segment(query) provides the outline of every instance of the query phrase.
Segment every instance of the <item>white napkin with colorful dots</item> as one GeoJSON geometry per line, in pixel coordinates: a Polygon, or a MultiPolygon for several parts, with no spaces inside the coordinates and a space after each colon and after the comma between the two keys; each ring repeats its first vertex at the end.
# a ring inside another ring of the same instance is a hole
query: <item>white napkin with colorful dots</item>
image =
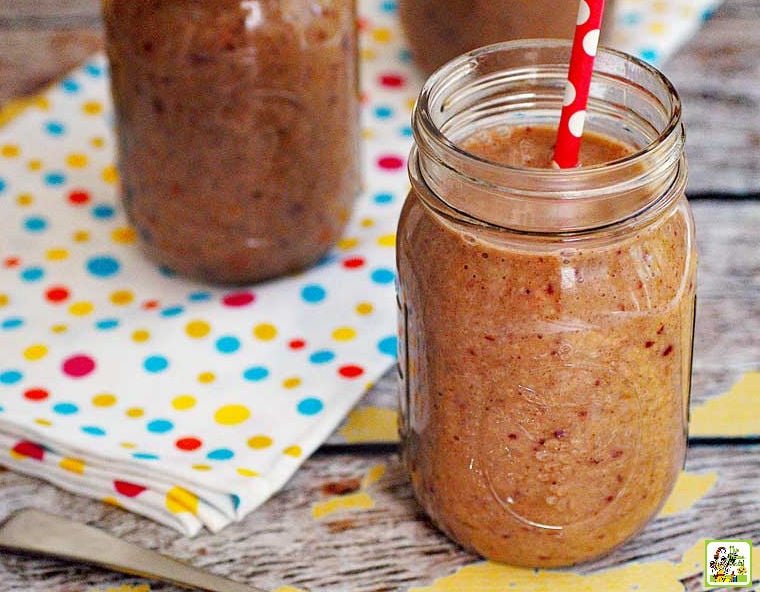
{"type": "MultiPolygon", "coordinates": [[[[63,488],[129,509],[191,535],[205,527],[214,532],[247,514],[281,488],[298,467],[330,435],[371,384],[393,364],[396,349],[394,281],[395,225],[408,184],[404,161],[411,145],[410,112],[421,83],[399,31],[394,0],[359,0],[360,22],[365,188],[343,239],[324,261],[305,273],[253,286],[231,289],[211,287],[166,274],[142,257],[119,202],[106,62],[99,54],[55,85],[0,131],[0,465],[43,478],[63,488]]],[[[656,61],[671,53],[717,3],[713,0],[670,2],[624,0],[619,3],[619,46],[656,61]]]]}

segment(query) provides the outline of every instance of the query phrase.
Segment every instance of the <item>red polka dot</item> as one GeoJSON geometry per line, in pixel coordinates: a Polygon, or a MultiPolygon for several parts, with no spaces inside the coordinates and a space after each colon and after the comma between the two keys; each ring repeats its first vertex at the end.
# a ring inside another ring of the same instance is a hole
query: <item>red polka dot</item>
{"type": "Polygon", "coordinates": [[[152,310],[158,308],[159,304],[159,301],[155,300],[148,300],[142,303],[142,308],[146,310],[152,310]]]}
{"type": "Polygon", "coordinates": [[[48,398],[49,394],[47,390],[40,388],[32,388],[25,391],[23,395],[27,400],[34,401],[42,401],[48,398]]]}
{"type": "Polygon", "coordinates": [[[289,342],[288,347],[291,349],[296,350],[303,349],[306,345],[306,341],[302,339],[298,338],[300,339],[294,339],[289,342]]]}
{"type": "Polygon", "coordinates": [[[186,437],[178,439],[175,443],[175,445],[178,449],[186,451],[192,451],[196,450],[202,446],[202,441],[195,437],[186,437]]]}
{"type": "Polygon", "coordinates": [[[338,371],[340,375],[346,378],[356,378],[360,376],[364,373],[364,369],[362,367],[355,365],[346,365],[341,367],[340,367],[338,371]]]}
{"type": "Polygon", "coordinates": [[[41,461],[44,457],[45,450],[37,444],[27,441],[19,441],[12,449],[14,453],[41,461]]]}
{"type": "Polygon", "coordinates": [[[234,307],[242,307],[251,304],[255,299],[255,295],[251,292],[246,291],[242,292],[238,292],[229,294],[223,297],[222,302],[225,306],[234,307]]]}
{"type": "Polygon", "coordinates": [[[380,85],[387,88],[401,88],[405,85],[406,81],[402,75],[393,73],[388,73],[380,75],[379,80],[380,85]]]}
{"type": "Polygon", "coordinates": [[[72,356],[63,361],[62,368],[63,373],[73,378],[78,378],[83,377],[91,373],[95,368],[95,360],[87,355],[81,354],[72,356]]]}
{"type": "Polygon", "coordinates": [[[80,205],[87,204],[90,200],[90,194],[84,190],[79,189],[77,190],[73,190],[69,193],[68,197],[68,201],[74,205],[80,205]]]}
{"type": "Polygon", "coordinates": [[[345,259],[342,263],[343,267],[350,269],[354,269],[362,267],[365,263],[365,258],[356,256],[358,257],[353,257],[345,259]]]}
{"type": "Polygon", "coordinates": [[[389,170],[396,170],[401,169],[404,165],[404,159],[398,156],[392,155],[385,155],[378,158],[377,163],[378,167],[382,169],[389,170]]]}
{"type": "Polygon", "coordinates": [[[357,17],[357,27],[359,31],[365,31],[369,30],[371,26],[368,20],[364,17],[357,17]]]}
{"type": "Polygon", "coordinates": [[[5,258],[3,264],[6,268],[12,268],[17,266],[21,263],[21,259],[19,257],[15,256],[12,256],[5,258]]]}
{"type": "Polygon", "coordinates": [[[121,494],[128,497],[136,497],[147,489],[146,487],[128,482],[124,481],[116,480],[113,483],[115,491],[121,494]]]}
{"type": "Polygon", "coordinates": [[[61,286],[52,286],[45,292],[45,296],[48,301],[55,303],[64,302],[71,295],[67,287],[61,286]]]}

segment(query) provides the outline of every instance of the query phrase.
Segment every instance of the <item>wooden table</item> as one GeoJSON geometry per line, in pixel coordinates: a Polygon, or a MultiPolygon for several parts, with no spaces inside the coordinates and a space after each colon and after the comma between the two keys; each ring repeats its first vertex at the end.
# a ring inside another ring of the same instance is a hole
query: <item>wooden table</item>
{"type": "MultiPolygon", "coordinates": [[[[337,435],[305,464],[283,491],[241,522],[216,535],[204,534],[192,539],[122,510],[64,492],[48,484],[10,472],[0,472],[0,518],[17,508],[31,504],[93,524],[128,540],[268,590],[285,585],[317,591],[379,592],[425,586],[478,559],[456,547],[427,523],[416,506],[393,444],[348,446],[337,435]],[[317,521],[312,515],[312,507],[328,499],[338,484],[349,487],[381,465],[386,473],[364,492],[375,502],[371,509],[340,512],[317,521]]],[[[700,267],[692,402],[697,405],[728,390],[747,371],[760,370],[760,8],[757,0],[727,0],[710,21],[662,68],[682,94],[691,170],[689,190],[697,220],[700,267]]],[[[747,538],[760,546],[760,440],[747,439],[691,441],[686,467],[690,471],[713,471],[720,475],[715,488],[693,508],[655,521],[637,538],[605,558],[575,569],[579,574],[654,560],[676,561],[699,538],[747,538]]],[[[0,0],[0,103],[36,90],[102,46],[97,0],[0,0]]],[[[92,568],[5,554],[0,555],[0,592],[71,592],[139,584],[139,580],[92,568]]],[[[360,404],[394,405],[392,372],[360,404]]],[[[684,578],[685,590],[701,590],[701,575],[684,578]]],[[[151,583],[150,590],[177,590],[169,585],[151,583]]],[[[755,567],[755,581],[760,575],[760,565],[755,567]]]]}

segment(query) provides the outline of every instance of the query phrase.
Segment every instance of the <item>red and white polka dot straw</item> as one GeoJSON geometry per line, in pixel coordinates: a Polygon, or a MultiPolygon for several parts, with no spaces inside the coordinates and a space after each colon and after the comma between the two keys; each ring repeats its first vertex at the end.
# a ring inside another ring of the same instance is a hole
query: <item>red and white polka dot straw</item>
{"type": "Polygon", "coordinates": [[[594,61],[596,55],[605,0],[580,0],[576,28],[573,41],[567,81],[554,153],[554,164],[560,168],[571,168],[577,166],[580,146],[584,125],[594,61]]]}

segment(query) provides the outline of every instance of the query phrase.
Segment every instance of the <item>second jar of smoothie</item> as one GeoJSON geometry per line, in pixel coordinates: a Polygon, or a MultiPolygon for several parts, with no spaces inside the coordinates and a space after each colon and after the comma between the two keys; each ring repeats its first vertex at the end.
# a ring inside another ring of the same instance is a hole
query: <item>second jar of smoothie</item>
{"type": "Polygon", "coordinates": [[[526,566],[565,566],[606,554],[639,532],[661,507],[672,488],[685,456],[693,331],[696,258],[692,216],[684,194],[686,175],[679,101],[670,83],[652,67],[619,52],[599,51],[578,168],[557,170],[550,166],[570,50],[568,42],[535,41],[490,46],[454,60],[435,73],[422,89],[412,120],[416,144],[409,161],[412,186],[398,226],[399,366],[402,452],[416,496],[435,524],[461,545],[491,559],[526,566]]]}
{"type": "Polygon", "coordinates": [[[348,219],[359,188],[359,138],[355,11],[353,0],[165,0],[161,2],[135,2],[131,0],[104,0],[103,7],[114,102],[123,203],[149,257],[172,270],[203,281],[245,284],[300,270],[318,260],[337,240],[348,219]]]}

